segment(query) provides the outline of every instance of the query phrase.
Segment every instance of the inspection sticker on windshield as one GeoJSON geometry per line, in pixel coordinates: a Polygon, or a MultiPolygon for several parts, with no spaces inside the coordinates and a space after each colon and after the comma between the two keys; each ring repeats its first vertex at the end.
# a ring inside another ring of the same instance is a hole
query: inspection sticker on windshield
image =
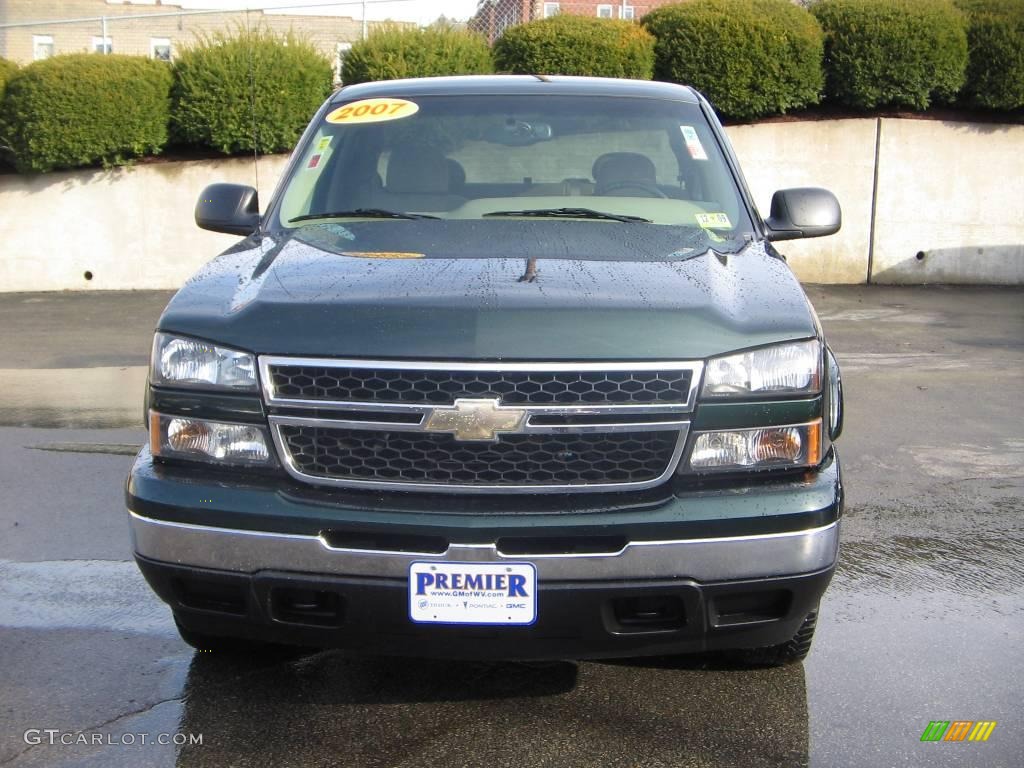
{"type": "Polygon", "coordinates": [[[487,625],[532,625],[537,619],[537,579],[535,566],[531,563],[513,562],[483,563],[436,562],[413,562],[409,569],[409,617],[415,623],[487,625]]]}
{"type": "Polygon", "coordinates": [[[699,226],[706,229],[714,228],[731,229],[732,226],[728,217],[725,213],[696,213],[695,218],[699,226]]]}
{"type": "Polygon", "coordinates": [[[688,151],[691,157],[696,160],[708,160],[708,157],[696,131],[692,126],[685,125],[681,125],[680,128],[682,134],[688,151]]]}
{"type": "Polygon", "coordinates": [[[316,148],[318,152],[323,152],[330,148],[332,137],[328,136],[323,136],[317,143],[316,148]]]}
{"type": "Polygon", "coordinates": [[[357,101],[338,108],[327,115],[326,121],[335,124],[356,124],[371,123],[395,120],[408,117],[419,111],[419,105],[413,102],[401,99],[374,98],[357,101]]]}

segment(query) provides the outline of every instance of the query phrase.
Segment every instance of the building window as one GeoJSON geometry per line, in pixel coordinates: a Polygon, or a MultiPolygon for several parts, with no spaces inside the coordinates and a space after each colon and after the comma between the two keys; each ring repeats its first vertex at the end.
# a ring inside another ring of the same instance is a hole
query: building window
{"type": "Polygon", "coordinates": [[[609,19],[613,18],[613,6],[609,4],[602,4],[597,6],[597,17],[609,19]]]}
{"type": "Polygon", "coordinates": [[[560,13],[560,2],[545,2],[543,8],[543,14],[544,18],[554,17],[560,13]]]}
{"type": "Polygon", "coordinates": [[[348,42],[337,42],[336,47],[335,72],[335,81],[338,83],[342,82],[342,73],[344,61],[352,47],[352,44],[348,42]]]}
{"type": "Polygon", "coordinates": [[[111,37],[102,37],[94,36],[92,39],[92,51],[98,53],[109,54],[113,52],[112,39],[111,37]]]}
{"type": "Polygon", "coordinates": [[[171,61],[172,54],[171,41],[167,38],[150,38],[150,55],[153,59],[167,62],[171,61]]]}
{"type": "Polygon", "coordinates": [[[52,35],[33,35],[33,60],[39,60],[48,58],[54,55],[54,41],[52,35]]]}
{"type": "Polygon", "coordinates": [[[635,10],[633,6],[628,6],[624,5],[620,7],[620,18],[627,20],[633,20],[635,17],[635,10]]]}

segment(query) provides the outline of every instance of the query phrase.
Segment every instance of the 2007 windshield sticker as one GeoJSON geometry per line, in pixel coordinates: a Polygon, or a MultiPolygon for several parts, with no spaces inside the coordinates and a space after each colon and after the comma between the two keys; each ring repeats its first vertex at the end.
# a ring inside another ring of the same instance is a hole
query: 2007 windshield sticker
{"type": "Polygon", "coordinates": [[[413,102],[401,99],[395,99],[376,98],[357,101],[338,108],[327,115],[326,122],[334,124],[355,124],[372,123],[396,120],[412,116],[419,110],[419,105],[413,102]]]}
{"type": "Polygon", "coordinates": [[[681,124],[680,129],[683,136],[686,147],[692,159],[697,160],[708,160],[708,156],[703,146],[695,129],[691,126],[681,124]]]}
{"type": "Polygon", "coordinates": [[[699,226],[706,229],[716,228],[727,229],[731,229],[732,225],[728,217],[725,213],[696,213],[695,218],[699,226]]]}

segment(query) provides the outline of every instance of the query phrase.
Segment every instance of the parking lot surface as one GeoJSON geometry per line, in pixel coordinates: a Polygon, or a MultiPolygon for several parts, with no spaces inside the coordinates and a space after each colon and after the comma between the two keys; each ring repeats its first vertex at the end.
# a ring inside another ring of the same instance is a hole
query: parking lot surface
{"type": "Polygon", "coordinates": [[[843,368],[847,404],[846,431],[839,443],[848,492],[839,569],[823,604],[815,646],[805,664],[770,670],[742,670],[705,658],[543,664],[467,663],[349,657],[335,651],[246,662],[194,652],[178,639],[168,611],[149,591],[132,562],[122,485],[133,453],[142,442],[142,393],[151,331],[169,293],[0,294],[0,593],[0,766],[754,766],[1021,766],[1024,762],[1024,644],[1024,434],[1024,291],[977,288],[811,287],[807,289],[843,368]],[[922,731],[934,720],[997,721],[988,742],[921,742],[922,731]],[[202,743],[160,744],[176,734],[202,743]]]}

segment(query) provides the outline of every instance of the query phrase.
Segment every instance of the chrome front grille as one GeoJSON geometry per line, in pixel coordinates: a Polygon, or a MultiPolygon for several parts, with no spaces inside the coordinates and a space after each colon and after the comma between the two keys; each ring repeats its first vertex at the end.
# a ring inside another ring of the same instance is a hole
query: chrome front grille
{"type": "Polygon", "coordinates": [[[701,363],[462,363],[374,361],[261,357],[260,372],[274,440],[285,467],[293,477],[304,482],[357,488],[482,493],[597,491],[648,488],[670,477],[683,451],[701,372],[701,363]]]}

